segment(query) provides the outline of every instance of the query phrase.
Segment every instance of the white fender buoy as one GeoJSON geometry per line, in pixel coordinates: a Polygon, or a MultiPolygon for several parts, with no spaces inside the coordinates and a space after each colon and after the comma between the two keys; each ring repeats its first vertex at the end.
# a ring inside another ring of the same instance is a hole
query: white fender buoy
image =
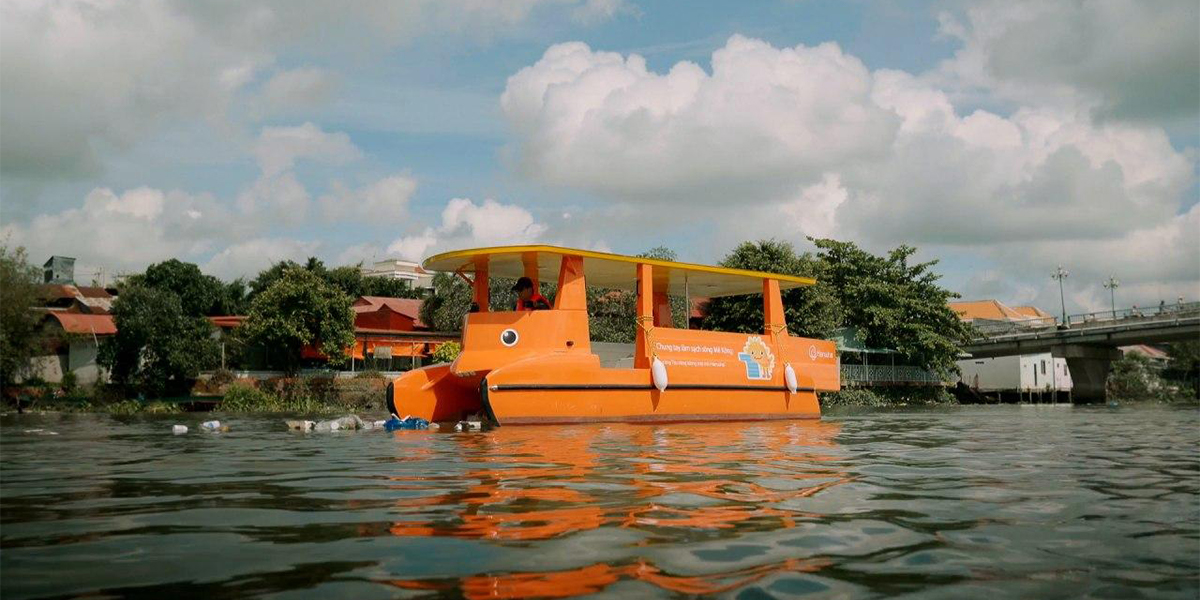
{"type": "Polygon", "coordinates": [[[784,375],[786,385],[790,393],[795,394],[798,388],[797,381],[797,377],[795,371],[789,362],[786,366],[785,364],[784,375]]]}
{"type": "Polygon", "coordinates": [[[660,392],[664,392],[668,385],[668,378],[665,365],[655,356],[651,368],[653,384],[660,392]]]}

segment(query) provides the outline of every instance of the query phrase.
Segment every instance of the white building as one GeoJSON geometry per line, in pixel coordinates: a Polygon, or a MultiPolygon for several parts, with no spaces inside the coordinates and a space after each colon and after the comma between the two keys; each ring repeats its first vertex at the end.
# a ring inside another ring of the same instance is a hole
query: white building
{"type": "Polygon", "coordinates": [[[115,322],[110,314],[83,314],[60,311],[47,312],[45,319],[48,328],[56,333],[57,343],[50,349],[54,353],[32,358],[30,377],[39,377],[45,381],[57,383],[62,381],[64,374],[73,373],[78,384],[90,384],[100,381],[107,381],[107,373],[97,364],[98,350],[102,340],[116,333],[115,322]]]}
{"type": "MultiPolygon", "coordinates": [[[[1055,358],[1049,353],[1034,354],[989,358],[971,358],[955,361],[961,371],[960,380],[967,386],[984,393],[1018,392],[1022,394],[1053,392],[1070,392],[1074,386],[1065,358],[1055,358]]],[[[969,322],[984,331],[1017,331],[1053,328],[1057,323],[1051,315],[1033,306],[1010,307],[996,300],[949,302],[950,307],[963,320],[969,322]]]]}
{"type": "Polygon", "coordinates": [[[1055,358],[1049,353],[1039,353],[1026,355],[989,358],[973,358],[956,361],[961,372],[960,381],[969,387],[981,392],[1070,392],[1074,386],[1065,358],[1055,358]]]}
{"type": "Polygon", "coordinates": [[[364,276],[379,277],[408,281],[413,288],[428,288],[432,286],[433,274],[424,270],[417,263],[399,259],[387,259],[385,260],[377,261],[369,265],[364,265],[361,269],[364,276]]]}

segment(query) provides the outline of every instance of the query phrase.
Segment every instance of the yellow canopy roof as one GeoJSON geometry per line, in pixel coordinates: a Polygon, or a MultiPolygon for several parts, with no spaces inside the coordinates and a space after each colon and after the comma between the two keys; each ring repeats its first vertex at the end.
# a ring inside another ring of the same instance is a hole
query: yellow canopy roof
{"type": "Polygon", "coordinates": [[[816,284],[815,280],[811,278],[686,263],[543,245],[528,245],[481,248],[447,252],[430,257],[423,262],[423,268],[434,271],[474,273],[477,262],[486,261],[490,277],[518,278],[526,274],[525,264],[536,262],[539,281],[552,283],[557,280],[561,257],[566,256],[581,256],[587,285],[608,288],[634,290],[636,285],[636,264],[652,264],[656,290],[666,289],[671,295],[683,295],[685,291],[692,296],[715,297],[762,293],[762,279],[779,280],[781,290],[816,284]]]}

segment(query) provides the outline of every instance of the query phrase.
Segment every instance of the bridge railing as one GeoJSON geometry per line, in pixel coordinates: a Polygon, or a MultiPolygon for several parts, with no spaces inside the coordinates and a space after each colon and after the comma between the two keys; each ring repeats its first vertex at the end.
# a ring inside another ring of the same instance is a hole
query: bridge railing
{"type": "MultiPolygon", "coordinates": [[[[1067,328],[1077,329],[1095,326],[1099,327],[1116,325],[1122,323],[1137,323],[1157,321],[1169,321],[1174,319],[1200,316],[1200,301],[1183,303],[1165,304],[1143,308],[1137,307],[1068,315],[1065,323],[1067,328]]],[[[1044,330],[1052,330],[1060,326],[1056,317],[1043,317],[1011,321],[1001,320],[975,319],[972,324],[983,339],[1037,332],[1044,330]]]]}
{"type": "Polygon", "coordinates": [[[1030,331],[1041,329],[1054,329],[1057,325],[1057,319],[1050,317],[1040,317],[1016,321],[981,319],[977,319],[971,322],[979,332],[985,336],[991,336],[1030,331]]]}
{"type": "Polygon", "coordinates": [[[908,384],[939,385],[944,382],[941,377],[930,371],[914,366],[872,365],[852,365],[842,364],[840,369],[842,385],[895,384],[908,384]]]}
{"type": "Polygon", "coordinates": [[[1069,326],[1088,325],[1092,324],[1111,323],[1118,321],[1139,319],[1167,319],[1200,314],[1200,302],[1178,303],[1154,305],[1143,307],[1132,307],[1113,310],[1107,310],[1068,315],[1065,323],[1069,326]]]}

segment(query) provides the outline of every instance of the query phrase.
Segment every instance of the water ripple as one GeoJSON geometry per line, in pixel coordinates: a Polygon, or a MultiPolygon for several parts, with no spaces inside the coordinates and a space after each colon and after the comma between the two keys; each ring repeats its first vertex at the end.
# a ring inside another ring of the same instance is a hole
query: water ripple
{"type": "Polygon", "coordinates": [[[279,419],[230,417],[231,433],[172,436],[169,419],[11,415],[0,417],[0,595],[6,598],[127,597],[354,597],[555,598],[594,594],[602,597],[724,595],[737,598],[816,597],[1197,597],[1200,587],[1200,416],[1196,410],[988,408],[831,414],[819,422],[502,428],[484,433],[368,432],[309,435],[285,431],[279,419]]]}

